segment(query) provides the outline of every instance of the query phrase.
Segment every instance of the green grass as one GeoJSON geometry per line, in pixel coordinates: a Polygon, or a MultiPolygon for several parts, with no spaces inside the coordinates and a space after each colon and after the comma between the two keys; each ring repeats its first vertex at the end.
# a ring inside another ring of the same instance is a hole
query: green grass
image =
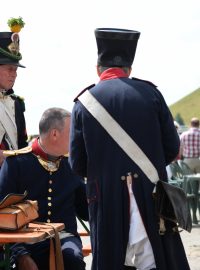
{"type": "Polygon", "coordinates": [[[177,114],[179,114],[183,120],[185,125],[189,126],[190,125],[190,121],[192,117],[196,117],[200,119],[200,88],[199,88],[193,92],[170,106],[169,107],[170,110],[174,118],[176,118],[177,114]]]}

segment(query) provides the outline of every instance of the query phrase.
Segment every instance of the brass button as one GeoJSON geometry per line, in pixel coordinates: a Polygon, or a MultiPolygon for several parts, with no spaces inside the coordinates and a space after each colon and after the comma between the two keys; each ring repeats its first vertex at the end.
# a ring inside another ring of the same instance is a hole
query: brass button
{"type": "Polygon", "coordinates": [[[48,211],[48,215],[51,215],[51,211],[48,211]]]}
{"type": "Polygon", "coordinates": [[[133,176],[134,178],[138,178],[138,174],[136,172],[133,176]]]}
{"type": "Polygon", "coordinates": [[[49,187],[48,192],[50,192],[51,194],[52,190],[51,187],[50,189],[49,187]]]}
{"type": "Polygon", "coordinates": [[[52,184],[52,180],[49,180],[49,184],[52,184]]]}
{"type": "Polygon", "coordinates": [[[126,180],[126,176],[121,176],[121,180],[126,180]]]}
{"type": "Polygon", "coordinates": [[[52,175],[52,172],[49,172],[50,175],[52,175]]]}
{"type": "Polygon", "coordinates": [[[50,200],[53,198],[49,197],[46,199],[50,200]]]}
{"type": "Polygon", "coordinates": [[[52,202],[51,204],[49,201],[48,206],[52,206],[52,202]]]}
{"type": "Polygon", "coordinates": [[[47,223],[50,223],[52,221],[49,219],[47,219],[47,223]]]}

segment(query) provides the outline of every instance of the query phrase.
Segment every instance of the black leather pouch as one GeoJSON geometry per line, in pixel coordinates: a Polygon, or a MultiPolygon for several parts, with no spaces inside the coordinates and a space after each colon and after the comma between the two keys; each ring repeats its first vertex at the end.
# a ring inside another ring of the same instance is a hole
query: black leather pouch
{"type": "MultiPolygon", "coordinates": [[[[158,215],[161,220],[160,222],[167,221],[165,220],[170,221],[174,223],[174,227],[179,227],[189,232],[191,232],[192,227],[192,223],[191,216],[188,204],[187,197],[184,191],[180,188],[163,181],[159,180],[157,183],[156,187],[156,191],[154,194],[155,201],[156,211],[158,215]]],[[[159,227],[162,227],[162,223],[161,226],[159,227]]]]}

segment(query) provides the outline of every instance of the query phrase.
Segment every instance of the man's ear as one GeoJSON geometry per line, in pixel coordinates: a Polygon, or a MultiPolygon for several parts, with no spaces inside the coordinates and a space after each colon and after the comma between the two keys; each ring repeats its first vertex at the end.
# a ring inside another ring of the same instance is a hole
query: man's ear
{"type": "Polygon", "coordinates": [[[56,141],[58,136],[58,130],[56,129],[52,129],[50,133],[50,136],[53,141],[56,141]]]}

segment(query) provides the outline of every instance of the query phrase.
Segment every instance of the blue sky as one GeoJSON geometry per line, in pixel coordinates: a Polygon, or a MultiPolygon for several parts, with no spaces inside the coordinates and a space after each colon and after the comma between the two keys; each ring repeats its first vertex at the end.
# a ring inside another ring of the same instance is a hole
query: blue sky
{"type": "Polygon", "coordinates": [[[200,0],[194,0],[125,0],[121,1],[115,0],[100,0],[71,1],[61,0],[44,1],[11,0],[1,3],[0,31],[8,31],[7,20],[11,17],[21,16],[26,24],[20,33],[20,45],[23,58],[22,62],[27,68],[18,70],[18,77],[14,88],[16,93],[25,98],[26,106],[26,117],[28,133],[38,133],[38,122],[44,110],[54,106],[66,108],[71,111],[73,104],[73,98],[85,87],[98,81],[96,70],[97,49],[93,30],[98,27],[111,27],[133,29],[141,32],[133,67],[132,76],[151,81],[158,86],[169,106],[196,89],[200,86],[199,66],[200,60],[200,0]]]}

